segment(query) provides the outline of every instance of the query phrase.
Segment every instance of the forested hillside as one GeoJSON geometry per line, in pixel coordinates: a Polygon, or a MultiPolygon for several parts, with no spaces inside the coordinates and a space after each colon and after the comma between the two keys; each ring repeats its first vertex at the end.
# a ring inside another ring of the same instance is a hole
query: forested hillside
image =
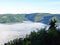
{"type": "Polygon", "coordinates": [[[0,14],[0,23],[13,23],[26,21],[39,22],[45,17],[50,18],[48,17],[55,16],[58,20],[59,23],[60,21],[59,22],[60,19],[60,14],[55,14],[43,13],[33,13],[29,14],[0,14]]]}

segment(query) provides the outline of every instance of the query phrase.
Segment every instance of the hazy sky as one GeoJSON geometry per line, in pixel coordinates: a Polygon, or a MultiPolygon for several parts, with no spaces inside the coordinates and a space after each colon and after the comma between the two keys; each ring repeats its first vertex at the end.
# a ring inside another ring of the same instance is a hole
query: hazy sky
{"type": "Polygon", "coordinates": [[[7,13],[14,13],[12,14],[17,13],[36,13],[34,12],[41,13],[60,13],[60,0],[0,0],[0,14],[7,13]]]}

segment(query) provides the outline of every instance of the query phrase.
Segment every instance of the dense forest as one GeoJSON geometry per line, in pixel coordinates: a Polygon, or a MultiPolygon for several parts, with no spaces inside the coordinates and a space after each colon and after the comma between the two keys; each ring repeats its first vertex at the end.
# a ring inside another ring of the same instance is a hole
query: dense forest
{"type": "Polygon", "coordinates": [[[51,20],[50,24],[50,28],[48,30],[42,29],[44,30],[38,30],[36,33],[35,31],[31,32],[28,36],[27,34],[25,38],[14,39],[14,40],[4,44],[5,45],[60,45],[60,30],[57,30],[56,28],[56,24],[54,23],[58,22],[54,19],[55,20],[51,20]]]}

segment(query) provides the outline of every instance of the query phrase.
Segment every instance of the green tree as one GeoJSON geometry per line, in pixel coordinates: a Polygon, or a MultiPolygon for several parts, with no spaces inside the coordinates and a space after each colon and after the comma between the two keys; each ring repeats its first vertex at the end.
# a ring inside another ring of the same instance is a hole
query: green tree
{"type": "Polygon", "coordinates": [[[55,29],[56,27],[55,26],[57,21],[54,17],[54,19],[51,19],[50,24],[50,28],[48,29],[55,29]]]}

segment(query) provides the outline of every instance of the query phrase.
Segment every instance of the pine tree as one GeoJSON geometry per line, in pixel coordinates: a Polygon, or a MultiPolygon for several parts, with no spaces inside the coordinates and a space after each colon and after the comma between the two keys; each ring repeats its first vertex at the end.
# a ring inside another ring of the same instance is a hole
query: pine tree
{"type": "Polygon", "coordinates": [[[55,25],[56,25],[57,20],[54,18],[55,19],[51,19],[50,24],[50,28],[48,29],[56,29],[55,25]]]}

